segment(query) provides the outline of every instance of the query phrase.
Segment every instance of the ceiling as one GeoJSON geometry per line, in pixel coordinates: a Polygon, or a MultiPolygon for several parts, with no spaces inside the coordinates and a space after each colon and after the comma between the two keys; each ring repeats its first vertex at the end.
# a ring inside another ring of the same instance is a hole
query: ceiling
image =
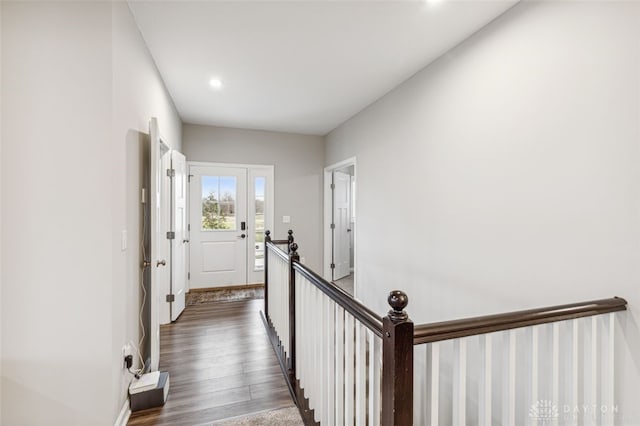
{"type": "Polygon", "coordinates": [[[178,1],[130,1],[129,5],[183,121],[187,123],[321,135],[326,134],[510,8],[517,0],[368,1],[178,1]],[[218,77],[224,86],[218,90],[210,88],[209,81],[218,77]]]}

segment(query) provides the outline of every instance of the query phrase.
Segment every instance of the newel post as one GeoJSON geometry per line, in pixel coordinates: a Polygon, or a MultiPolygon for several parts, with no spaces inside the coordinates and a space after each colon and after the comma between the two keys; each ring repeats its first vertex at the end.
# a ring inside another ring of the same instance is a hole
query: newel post
{"type": "MultiPolygon", "coordinates": [[[[290,251],[289,258],[289,337],[289,348],[290,370],[294,377],[296,377],[296,308],[296,276],[294,266],[294,262],[298,262],[300,258],[297,251],[298,247],[298,243],[291,243],[289,246],[290,251]]],[[[290,233],[290,238],[293,238],[290,233]]]]}
{"type": "Polygon", "coordinates": [[[264,275],[265,273],[264,280],[264,311],[266,320],[269,321],[268,308],[268,293],[269,295],[268,286],[268,264],[269,266],[268,258],[268,254],[269,250],[267,244],[267,243],[271,242],[270,231],[266,229],[265,233],[264,244],[264,275]]]}
{"type": "Polygon", "coordinates": [[[294,242],[293,231],[292,229],[288,230],[288,236],[287,241],[288,239],[287,248],[287,252],[290,253],[291,253],[291,244],[294,242]]]}
{"type": "Polygon", "coordinates": [[[382,424],[386,426],[411,426],[413,422],[413,339],[414,325],[404,310],[408,303],[408,296],[402,291],[394,290],[389,295],[388,302],[392,309],[388,313],[383,319],[383,361],[382,384],[382,424]]]}

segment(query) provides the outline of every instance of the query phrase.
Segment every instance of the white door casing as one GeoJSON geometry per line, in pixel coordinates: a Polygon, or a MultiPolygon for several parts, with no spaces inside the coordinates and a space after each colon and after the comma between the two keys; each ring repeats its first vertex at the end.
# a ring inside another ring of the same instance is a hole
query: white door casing
{"type": "Polygon", "coordinates": [[[191,177],[189,186],[190,196],[190,289],[246,284],[247,280],[247,231],[241,229],[243,221],[246,225],[247,200],[246,193],[247,176],[246,169],[230,167],[190,166],[191,177]]]}
{"type": "Polygon", "coordinates": [[[334,171],[333,181],[334,185],[333,193],[333,218],[334,222],[333,237],[334,244],[333,249],[333,262],[335,266],[333,273],[333,280],[337,280],[350,274],[350,251],[351,241],[350,231],[351,218],[350,207],[351,201],[350,197],[351,187],[351,175],[342,172],[334,171]]]}
{"type": "Polygon", "coordinates": [[[188,244],[187,229],[187,172],[186,159],[184,155],[172,149],[171,154],[172,185],[171,198],[172,227],[173,237],[171,241],[171,286],[170,293],[173,297],[173,301],[170,304],[170,317],[171,321],[175,321],[185,308],[185,300],[187,275],[186,256],[188,244]]]}

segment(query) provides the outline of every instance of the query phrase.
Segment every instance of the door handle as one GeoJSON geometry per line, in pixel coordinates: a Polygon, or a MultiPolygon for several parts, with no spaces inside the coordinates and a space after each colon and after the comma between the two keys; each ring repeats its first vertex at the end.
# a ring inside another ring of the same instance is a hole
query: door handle
{"type": "Polygon", "coordinates": [[[246,233],[245,235],[244,233],[240,235],[239,238],[244,239],[246,238],[246,233]]]}
{"type": "Polygon", "coordinates": [[[159,265],[166,266],[166,262],[164,259],[162,260],[157,261],[157,267],[161,266],[159,265]]]}
{"type": "Polygon", "coordinates": [[[246,230],[246,222],[242,221],[241,224],[241,229],[242,231],[246,230]]]}
{"type": "Polygon", "coordinates": [[[189,241],[189,239],[185,239],[184,238],[183,243],[188,243],[189,241]]]}

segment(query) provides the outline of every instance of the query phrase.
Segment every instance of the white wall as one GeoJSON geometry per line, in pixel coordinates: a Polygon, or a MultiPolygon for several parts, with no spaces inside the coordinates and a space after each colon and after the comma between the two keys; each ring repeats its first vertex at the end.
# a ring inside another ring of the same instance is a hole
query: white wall
{"type": "Polygon", "coordinates": [[[619,393],[616,401],[622,409],[621,424],[640,424],[640,408],[634,400],[640,378],[640,198],[640,4],[629,2],[528,2],[519,4],[496,21],[326,136],[326,165],[356,155],[358,170],[358,280],[363,300],[381,314],[388,309],[385,300],[389,289],[406,289],[410,298],[408,312],[416,323],[614,296],[628,298],[630,311],[621,315],[619,393]]]}
{"type": "Polygon", "coordinates": [[[2,197],[2,424],[9,425],[112,425],[111,355],[113,259],[111,195],[114,157],[111,151],[111,5],[107,3],[63,3],[3,2],[2,13],[2,197]]]}
{"type": "Polygon", "coordinates": [[[2,424],[112,425],[125,401],[130,376],[123,371],[121,348],[127,341],[139,341],[138,312],[140,301],[140,246],[142,215],[140,195],[148,146],[148,120],[155,115],[159,120],[162,134],[177,150],[181,147],[181,122],[125,3],[6,3],[2,4],[2,168],[2,354],[2,424]],[[128,230],[128,250],[121,251],[121,230],[128,230]]]}
{"type": "MultiPolygon", "coordinates": [[[[112,148],[116,157],[113,166],[113,235],[114,277],[112,289],[113,330],[111,346],[113,395],[117,396],[111,407],[115,417],[125,401],[131,376],[122,369],[122,346],[130,340],[137,345],[140,338],[140,330],[138,317],[142,294],[140,286],[142,257],[140,246],[142,235],[142,216],[141,191],[148,165],[149,145],[148,135],[149,119],[157,116],[161,134],[166,142],[174,149],[181,150],[182,124],[176,110],[135,23],[134,19],[125,2],[113,2],[112,29],[113,55],[112,73],[113,83],[113,109],[112,148]],[[121,230],[127,230],[128,246],[126,251],[121,250],[121,230]]],[[[136,357],[135,364],[136,368],[140,365],[136,357]]],[[[147,341],[150,330],[147,323],[147,341]]]]}
{"type": "Polygon", "coordinates": [[[273,164],[275,168],[275,228],[272,232],[272,239],[286,239],[288,229],[294,230],[294,237],[300,248],[300,252],[309,266],[317,271],[321,271],[322,251],[322,185],[324,161],[324,137],[273,132],[204,126],[185,124],[183,128],[184,153],[189,161],[199,161],[253,164],[273,164]],[[291,223],[287,224],[282,223],[282,218],[285,214],[291,217],[291,223]]]}

